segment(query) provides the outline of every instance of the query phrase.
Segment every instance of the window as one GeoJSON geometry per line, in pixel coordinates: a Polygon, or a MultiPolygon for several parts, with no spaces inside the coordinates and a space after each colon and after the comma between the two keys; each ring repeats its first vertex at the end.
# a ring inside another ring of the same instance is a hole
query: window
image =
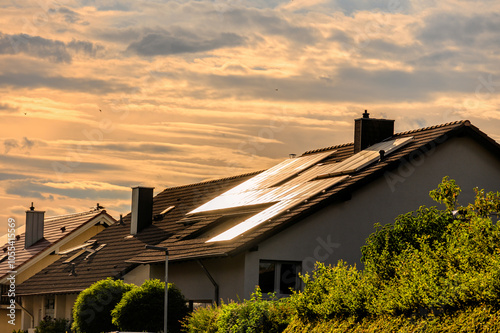
{"type": "Polygon", "coordinates": [[[55,296],[51,295],[53,296],[46,296],[45,299],[44,312],[45,310],[45,316],[50,316],[48,317],[54,318],[55,299],[55,296]]]}
{"type": "Polygon", "coordinates": [[[297,290],[300,289],[300,281],[298,274],[301,270],[301,263],[292,261],[281,261],[261,260],[259,264],[259,285],[263,294],[275,292],[278,295],[288,295],[292,294],[291,289],[297,290]]]}

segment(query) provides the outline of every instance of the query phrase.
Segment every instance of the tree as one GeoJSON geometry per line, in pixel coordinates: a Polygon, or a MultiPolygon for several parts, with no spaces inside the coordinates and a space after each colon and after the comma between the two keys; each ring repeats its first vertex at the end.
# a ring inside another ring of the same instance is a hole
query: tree
{"type": "MultiPolygon", "coordinates": [[[[162,330],[164,326],[164,303],[165,283],[156,279],[145,281],[142,286],[133,289],[126,293],[112,312],[112,321],[120,330],[135,331],[153,331],[157,332],[162,330]]],[[[174,284],[168,284],[168,332],[179,332],[181,327],[180,321],[188,314],[188,309],[186,301],[180,290],[174,284]]]]}
{"type": "Polygon", "coordinates": [[[115,280],[109,278],[104,280],[98,281],[80,293],[75,302],[73,309],[73,320],[72,329],[78,333],[94,333],[107,332],[117,330],[117,327],[112,324],[111,312],[115,307],[117,303],[121,300],[123,294],[133,288],[133,284],[126,284],[120,280],[115,280]]]}

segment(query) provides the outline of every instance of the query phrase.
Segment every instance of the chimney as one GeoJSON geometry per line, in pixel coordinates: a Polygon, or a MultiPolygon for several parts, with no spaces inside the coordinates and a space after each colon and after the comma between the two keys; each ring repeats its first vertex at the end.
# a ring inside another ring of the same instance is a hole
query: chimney
{"type": "Polygon", "coordinates": [[[394,120],[369,118],[369,114],[366,109],[362,118],[355,119],[354,144],[354,153],[357,153],[372,145],[382,141],[390,137],[394,134],[394,120]]]}
{"type": "Polygon", "coordinates": [[[134,235],[142,230],[152,224],[153,195],[154,187],[132,187],[132,200],[131,223],[131,234],[134,235]]]}
{"type": "Polygon", "coordinates": [[[25,248],[28,248],[35,243],[43,238],[44,232],[44,211],[37,211],[36,212],[32,202],[30,210],[26,211],[26,219],[25,242],[25,248]]]}

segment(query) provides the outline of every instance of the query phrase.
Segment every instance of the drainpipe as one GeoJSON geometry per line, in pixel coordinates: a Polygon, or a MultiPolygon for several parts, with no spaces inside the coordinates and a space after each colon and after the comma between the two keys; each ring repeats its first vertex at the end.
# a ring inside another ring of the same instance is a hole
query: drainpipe
{"type": "Polygon", "coordinates": [[[18,302],[16,302],[17,305],[31,317],[31,328],[32,328],[36,327],[34,325],[34,316],[25,308],[18,302]]]}
{"type": "Polygon", "coordinates": [[[201,267],[202,267],[206,274],[209,279],[213,285],[215,290],[214,289],[215,295],[215,302],[218,307],[219,303],[219,286],[211,275],[208,270],[199,259],[197,261],[201,267]]]}

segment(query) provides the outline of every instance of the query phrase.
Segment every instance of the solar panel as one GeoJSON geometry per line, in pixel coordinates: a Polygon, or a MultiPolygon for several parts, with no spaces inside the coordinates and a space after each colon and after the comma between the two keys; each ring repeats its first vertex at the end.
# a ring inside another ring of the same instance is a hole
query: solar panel
{"type": "Polygon", "coordinates": [[[380,157],[379,151],[384,150],[384,156],[388,155],[407,144],[413,141],[413,137],[406,137],[375,144],[341,162],[332,165],[328,168],[325,168],[324,172],[315,178],[318,179],[352,173],[360,170],[381,158],[380,157]]]}
{"type": "Polygon", "coordinates": [[[259,225],[295,206],[307,199],[332,186],[348,178],[348,176],[337,177],[307,182],[301,187],[299,191],[294,192],[294,195],[278,202],[272,206],[251,217],[235,226],[208,240],[207,243],[210,242],[225,241],[230,240],[259,225]]]}
{"type": "Polygon", "coordinates": [[[276,198],[286,195],[285,191],[293,190],[292,188],[272,187],[279,184],[307,169],[335,153],[335,151],[329,151],[323,153],[305,156],[286,160],[252,178],[233,188],[201,206],[188,213],[193,214],[232,208],[270,203],[281,200],[276,198]]]}
{"type": "Polygon", "coordinates": [[[231,208],[250,207],[265,204],[269,205],[253,216],[210,239],[206,242],[213,242],[230,240],[276,216],[308,199],[348,178],[348,174],[358,171],[381,158],[378,151],[384,150],[384,156],[388,155],[412,141],[414,137],[405,137],[378,143],[367,148],[341,162],[336,163],[320,164],[323,160],[332,155],[336,151],[330,151],[287,160],[267,170],[217,197],[187,214],[193,214],[226,210],[231,208]]]}

